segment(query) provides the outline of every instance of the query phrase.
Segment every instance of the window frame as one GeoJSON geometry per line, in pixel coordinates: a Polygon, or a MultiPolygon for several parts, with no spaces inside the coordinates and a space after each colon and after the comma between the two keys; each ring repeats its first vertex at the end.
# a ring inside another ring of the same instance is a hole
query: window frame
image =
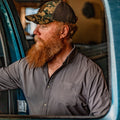
{"type": "MultiPolygon", "coordinates": [[[[114,41],[116,38],[116,41],[119,39],[114,36],[115,29],[113,21],[114,22],[115,22],[114,19],[117,18],[112,14],[116,13],[113,11],[116,10],[120,10],[119,8],[114,9],[116,8],[114,6],[113,10],[110,8],[114,5],[111,4],[113,3],[112,0],[103,0],[103,3],[105,7],[106,16],[107,26],[106,28],[108,28],[107,32],[107,34],[108,32],[107,37],[109,41],[108,47],[109,49],[109,63],[110,75],[108,76],[110,76],[109,80],[110,78],[111,89],[110,87],[112,99],[111,107],[108,113],[106,114],[108,115],[97,117],[99,116],[95,117],[88,117],[84,116],[86,117],[76,116],[63,116],[65,117],[61,116],[60,117],[54,116],[55,117],[51,116],[34,116],[28,115],[30,116],[26,115],[22,116],[23,115],[6,115],[8,116],[4,115],[2,116],[0,115],[1,118],[11,118],[26,119],[24,118],[33,119],[63,119],[92,119],[92,118],[97,119],[101,119],[101,120],[103,119],[108,120],[113,118],[114,119],[118,119],[120,115],[118,115],[120,112],[120,108],[117,108],[120,106],[120,102],[118,94],[119,94],[120,89],[118,88],[120,84],[120,83],[117,77],[119,77],[120,78],[117,73],[120,69],[117,67],[117,63],[120,63],[120,62],[115,60],[117,59],[116,52],[118,56],[118,53],[115,51],[120,49],[118,48],[114,48],[116,47],[115,45],[115,41],[114,41]],[[113,18],[111,17],[115,17],[115,18],[113,18]]],[[[114,2],[116,2],[115,0],[114,2]]],[[[120,24],[119,25],[120,27],[120,24]]]]}

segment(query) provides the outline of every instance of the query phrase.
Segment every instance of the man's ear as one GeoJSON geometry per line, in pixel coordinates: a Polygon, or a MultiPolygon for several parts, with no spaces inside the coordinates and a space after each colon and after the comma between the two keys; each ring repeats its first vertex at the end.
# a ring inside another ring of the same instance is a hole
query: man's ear
{"type": "Polygon", "coordinates": [[[69,29],[68,25],[64,25],[62,29],[61,30],[60,37],[61,39],[67,37],[69,30],[69,29]]]}

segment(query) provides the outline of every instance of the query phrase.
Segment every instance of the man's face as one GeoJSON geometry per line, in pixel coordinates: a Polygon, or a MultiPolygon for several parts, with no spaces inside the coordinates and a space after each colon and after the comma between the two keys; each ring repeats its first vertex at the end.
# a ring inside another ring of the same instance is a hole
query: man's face
{"type": "Polygon", "coordinates": [[[56,54],[57,54],[63,49],[64,45],[64,44],[61,38],[60,39],[60,35],[62,27],[62,23],[56,22],[52,22],[52,23],[41,25],[37,25],[36,29],[34,31],[35,36],[34,38],[35,42],[36,42],[28,52],[27,56],[27,60],[30,66],[31,67],[35,68],[36,67],[40,67],[42,66],[47,62],[54,58],[56,54]]]}

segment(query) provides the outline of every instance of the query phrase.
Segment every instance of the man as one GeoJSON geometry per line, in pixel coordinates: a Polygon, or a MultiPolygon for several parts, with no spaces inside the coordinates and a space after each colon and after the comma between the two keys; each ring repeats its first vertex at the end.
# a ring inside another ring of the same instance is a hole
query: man
{"type": "Polygon", "coordinates": [[[71,39],[77,28],[76,26],[77,18],[74,12],[70,6],[66,3],[59,0],[50,1],[45,3],[40,9],[37,14],[26,16],[26,19],[32,21],[38,25],[34,31],[35,36],[34,38],[36,43],[32,47],[28,52],[27,56],[20,60],[5,68],[0,69],[0,90],[11,89],[19,87],[23,90],[25,96],[29,106],[30,114],[33,115],[45,115],[58,116],[63,115],[61,116],[68,115],[91,115],[95,116],[100,115],[104,115],[109,110],[110,102],[110,98],[103,74],[100,68],[94,63],[89,59],[79,53],[75,47],[71,45],[71,39]]]}

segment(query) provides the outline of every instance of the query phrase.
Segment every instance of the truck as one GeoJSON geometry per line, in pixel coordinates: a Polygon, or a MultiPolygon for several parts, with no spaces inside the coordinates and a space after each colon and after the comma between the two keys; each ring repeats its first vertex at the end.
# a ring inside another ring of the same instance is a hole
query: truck
{"type": "MultiPolygon", "coordinates": [[[[60,119],[67,119],[90,120],[120,120],[120,64],[120,46],[119,48],[120,42],[120,1],[118,0],[101,0],[101,2],[103,6],[104,12],[102,21],[99,20],[99,16],[97,13],[96,15],[94,10],[99,11],[99,7],[98,2],[97,4],[95,0],[83,0],[85,1],[85,5],[82,10],[84,17],[83,16],[84,20],[86,16],[89,20],[97,19],[97,21],[94,25],[97,25],[97,30],[96,27],[95,27],[93,32],[89,31],[85,31],[85,33],[88,32],[91,34],[93,34],[92,41],[86,44],[83,43],[83,41],[80,43],[75,42],[76,47],[78,47],[81,53],[84,54],[98,64],[102,69],[105,76],[111,97],[111,105],[109,110],[107,114],[103,116],[48,116],[43,116],[29,115],[29,108],[26,101],[23,93],[21,89],[9,90],[4,91],[0,92],[0,120],[7,120],[12,119],[17,120],[34,119],[32,120],[53,119],[57,120],[60,119]],[[98,25],[97,23],[98,21],[100,26],[101,23],[105,29],[101,32],[102,37],[100,36],[98,34],[98,39],[101,37],[102,41],[97,41],[97,43],[95,43],[95,41],[94,37],[97,33],[98,28],[101,29],[98,25]],[[92,13],[90,12],[86,12],[86,10],[88,10],[92,11],[92,13]],[[93,2],[95,4],[90,4],[93,2]],[[105,40],[102,39],[104,38],[105,40]]],[[[0,67],[5,67],[22,58],[25,57],[27,50],[32,46],[30,45],[34,44],[33,38],[32,39],[28,37],[29,36],[25,34],[24,29],[20,20],[17,9],[15,5],[15,1],[19,3],[20,2],[24,0],[0,0],[0,67]]],[[[46,0],[26,0],[28,3],[28,1],[35,2],[46,2],[46,0]]],[[[75,40],[80,35],[85,34],[83,33],[77,33],[75,40]]],[[[84,39],[84,37],[89,40],[89,36],[88,39],[86,35],[81,38],[84,39]]],[[[90,29],[86,27],[81,30],[86,30],[90,29]]],[[[77,2],[77,0],[76,1],[73,2],[77,2]]],[[[32,35],[30,36],[33,37],[32,35]]]]}

